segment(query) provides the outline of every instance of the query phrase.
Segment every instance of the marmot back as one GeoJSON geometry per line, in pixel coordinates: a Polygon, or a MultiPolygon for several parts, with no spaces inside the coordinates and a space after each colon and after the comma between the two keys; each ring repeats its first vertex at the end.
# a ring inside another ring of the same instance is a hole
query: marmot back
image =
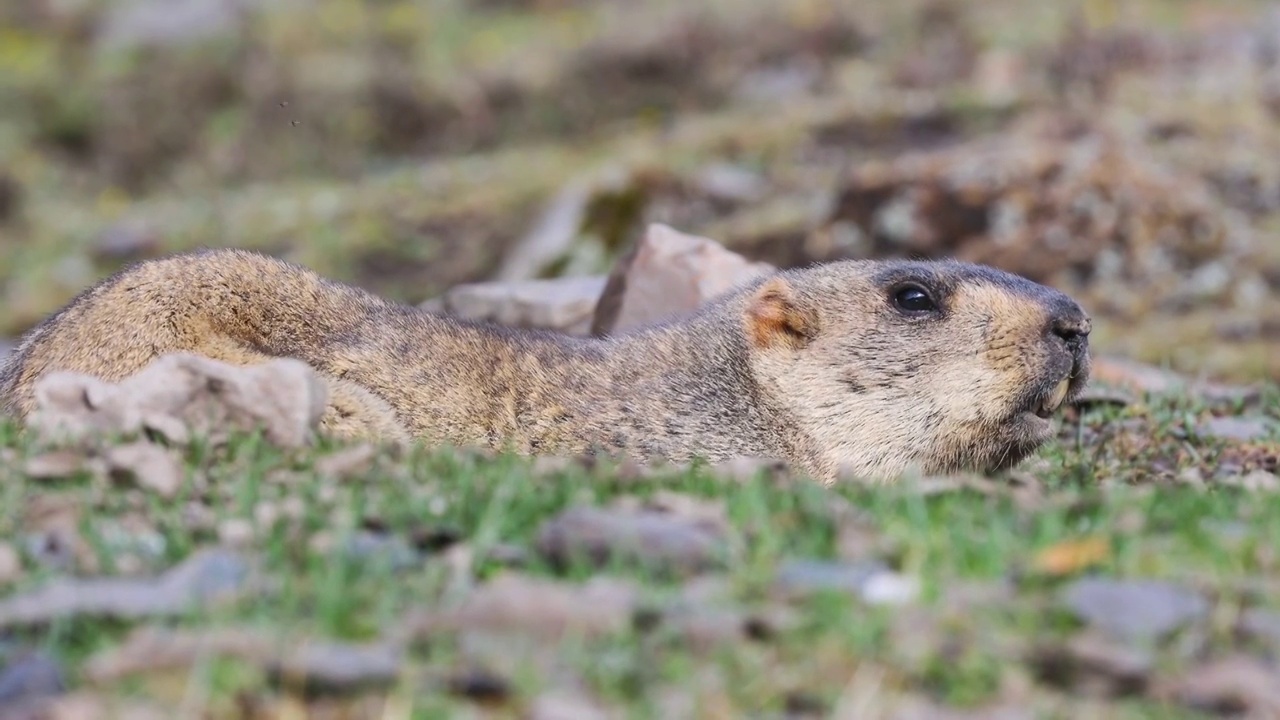
{"type": "Polygon", "coordinates": [[[778,273],[729,292],[689,318],[614,338],[585,339],[457,321],[387,301],[290,263],[248,251],[227,249],[177,255],[136,264],[93,286],[28,333],[0,371],[0,404],[19,419],[32,410],[34,383],[49,372],[67,369],[117,382],[165,353],[189,352],[245,366],[276,356],[302,359],[328,378],[334,396],[321,427],[341,436],[414,437],[433,444],[478,445],[527,453],[625,452],[683,462],[698,458],[716,461],[739,455],[780,457],[827,481],[842,470],[870,477],[892,477],[913,466],[925,472],[1003,468],[1028,455],[1052,433],[1048,415],[1081,390],[1088,376],[1088,318],[1075,302],[1057,291],[993,269],[960,263],[845,261],[778,273]]]}

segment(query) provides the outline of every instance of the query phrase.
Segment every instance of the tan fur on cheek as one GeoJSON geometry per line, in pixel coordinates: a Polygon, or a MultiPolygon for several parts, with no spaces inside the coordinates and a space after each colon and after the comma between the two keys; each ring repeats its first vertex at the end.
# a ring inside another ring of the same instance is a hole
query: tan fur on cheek
{"type": "Polygon", "coordinates": [[[1010,400],[1015,397],[1014,388],[1009,387],[1008,372],[996,369],[985,363],[953,362],[939,369],[939,375],[954,379],[954,384],[938,385],[930,395],[932,403],[950,425],[962,425],[977,424],[1007,415],[1010,400]]]}
{"type": "Polygon", "coordinates": [[[1002,288],[983,284],[963,286],[956,294],[956,306],[966,309],[953,319],[971,330],[974,352],[985,362],[979,363],[952,362],[957,367],[952,371],[962,376],[974,391],[950,405],[957,408],[968,405],[970,411],[987,418],[1001,417],[1010,411],[1009,404],[1020,396],[1021,392],[1037,373],[1037,367],[1041,361],[1039,343],[1047,322],[1045,308],[1013,295],[1002,288]],[[975,403],[973,397],[982,398],[983,402],[975,403]]]}

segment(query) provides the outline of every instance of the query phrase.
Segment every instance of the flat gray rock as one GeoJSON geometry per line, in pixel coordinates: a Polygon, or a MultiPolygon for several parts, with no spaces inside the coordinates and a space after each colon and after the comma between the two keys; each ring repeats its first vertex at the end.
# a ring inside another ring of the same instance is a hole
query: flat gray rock
{"type": "Polygon", "coordinates": [[[1277,429],[1276,423],[1264,417],[1239,417],[1227,416],[1210,418],[1199,426],[1198,433],[1203,436],[1223,440],[1246,442],[1264,439],[1269,437],[1276,433],[1277,429]]]}
{"type": "Polygon", "coordinates": [[[1131,641],[1156,640],[1205,617],[1209,610],[1209,603],[1197,593],[1167,582],[1150,580],[1120,580],[1104,578],[1085,578],[1076,581],[1065,588],[1061,596],[1062,604],[1086,623],[1116,638],[1131,641]]]}
{"type": "Polygon", "coordinates": [[[563,567],[580,561],[599,568],[616,562],[641,565],[656,571],[691,574],[719,567],[723,564],[727,549],[723,532],[715,524],[669,512],[657,512],[645,509],[629,510],[580,506],[568,510],[546,522],[539,533],[536,544],[538,551],[554,565],[563,567]]]}
{"type": "Polygon", "coordinates": [[[119,619],[131,619],[179,614],[203,603],[214,601],[243,590],[250,580],[251,567],[247,560],[235,553],[220,548],[212,548],[195,552],[183,562],[157,578],[114,578],[60,579],[32,592],[10,598],[0,603],[0,628],[44,624],[59,619],[80,616],[111,617],[119,619]]]}
{"type": "Polygon", "coordinates": [[[66,691],[66,683],[59,665],[54,659],[40,652],[32,652],[19,656],[0,670],[0,707],[34,699],[59,695],[66,691]]]}

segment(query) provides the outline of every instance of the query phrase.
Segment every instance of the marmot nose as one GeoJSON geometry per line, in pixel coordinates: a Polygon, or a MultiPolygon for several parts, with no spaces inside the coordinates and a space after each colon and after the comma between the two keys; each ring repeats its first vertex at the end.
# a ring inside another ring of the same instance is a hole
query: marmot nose
{"type": "Polygon", "coordinates": [[[1062,338],[1072,350],[1084,344],[1091,330],[1091,320],[1082,308],[1073,300],[1064,297],[1054,304],[1050,317],[1049,330],[1052,334],[1062,338]]]}

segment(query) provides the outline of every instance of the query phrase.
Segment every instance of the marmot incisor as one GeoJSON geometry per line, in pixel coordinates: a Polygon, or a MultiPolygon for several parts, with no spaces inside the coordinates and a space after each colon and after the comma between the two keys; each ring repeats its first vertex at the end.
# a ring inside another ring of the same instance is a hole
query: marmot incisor
{"type": "Polygon", "coordinates": [[[34,381],[52,370],[71,370],[118,382],[165,353],[184,351],[242,365],[282,355],[301,359],[331,379],[332,398],[321,427],[340,436],[413,436],[432,443],[507,448],[526,454],[616,451],[677,461],[751,456],[783,458],[825,482],[843,471],[870,478],[890,478],[912,467],[924,472],[1001,469],[1020,461],[1051,436],[1050,414],[1080,391],[1088,378],[1090,319],[1076,302],[1061,292],[988,267],[951,262],[843,261],[778,272],[731,291],[686,318],[617,337],[590,339],[471,323],[426,313],[320,277],[308,269],[247,250],[205,250],[142,262],[106,278],[29,332],[0,372],[0,404],[20,418],[32,410],[34,381]]]}

